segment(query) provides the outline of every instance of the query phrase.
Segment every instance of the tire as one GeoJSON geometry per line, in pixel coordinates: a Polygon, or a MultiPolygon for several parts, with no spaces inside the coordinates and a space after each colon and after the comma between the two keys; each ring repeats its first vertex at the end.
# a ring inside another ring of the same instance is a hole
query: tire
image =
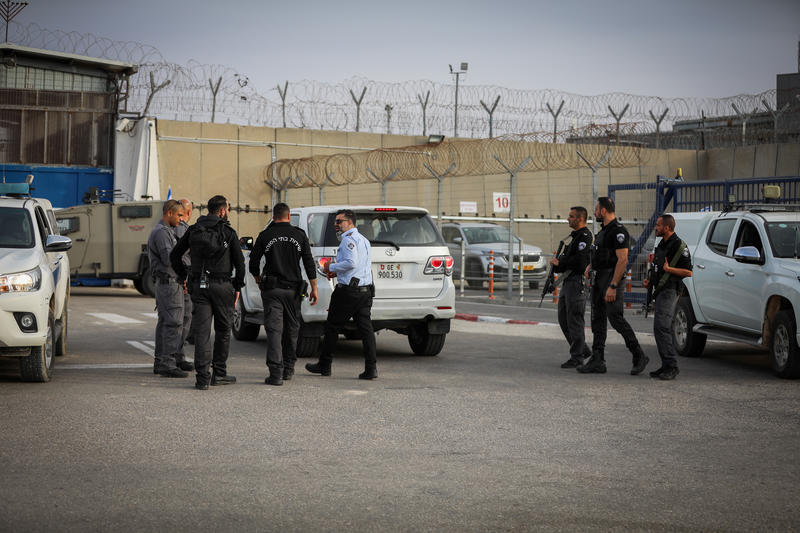
{"type": "Polygon", "coordinates": [[[55,349],[53,336],[54,330],[54,320],[51,313],[48,318],[46,341],[40,346],[32,346],[30,355],[25,357],[20,358],[20,371],[23,382],[46,382],[50,381],[53,372],[54,354],[55,349]]]}
{"type": "Polygon", "coordinates": [[[140,292],[144,295],[154,298],[156,290],[155,285],[155,281],[152,276],[149,268],[145,269],[139,281],[141,288],[140,292]]]}
{"type": "Polygon", "coordinates": [[[243,304],[243,298],[240,296],[234,309],[232,325],[232,331],[234,336],[237,340],[248,341],[253,341],[258,337],[260,330],[260,325],[247,322],[245,319],[247,314],[243,304]]]}
{"type": "Polygon", "coordinates": [[[55,347],[54,354],[57,356],[63,356],[67,354],[68,323],[68,307],[70,298],[69,297],[69,288],[68,288],[63,310],[62,312],[60,333],[55,342],[55,347]]]}
{"type": "Polygon", "coordinates": [[[467,262],[466,275],[465,277],[468,287],[473,288],[482,288],[484,279],[485,276],[481,265],[479,261],[472,260],[467,262]]]}
{"type": "Polygon", "coordinates": [[[321,342],[321,338],[316,336],[302,336],[302,328],[297,342],[296,353],[297,358],[308,358],[317,356],[321,342]]]}
{"type": "Polygon", "coordinates": [[[796,336],[796,326],[793,314],[791,310],[782,310],[776,314],[774,321],[774,326],[771,338],[770,352],[773,369],[778,376],[784,378],[795,378],[800,377],[800,349],[798,346],[796,336]]]}
{"type": "Polygon", "coordinates": [[[686,297],[680,297],[677,304],[673,321],[673,337],[674,345],[678,355],[686,357],[697,357],[701,356],[707,340],[707,336],[693,332],[692,330],[696,322],[692,307],[690,298],[686,297]]]}
{"type": "Polygon", "coordinates": [[[443,348],[447,334],[435,334],[429,333],[425,324],[410,327],[408,333],[408,341],[411,348],[415,355],[424,356],[435,356],[439,354],[443,348]]]}

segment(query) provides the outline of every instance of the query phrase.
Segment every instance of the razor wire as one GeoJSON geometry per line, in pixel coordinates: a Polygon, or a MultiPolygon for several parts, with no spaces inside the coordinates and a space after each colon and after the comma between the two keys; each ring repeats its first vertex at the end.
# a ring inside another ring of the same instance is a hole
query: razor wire
{"type": "MultiPolygon", "coordinates": [[[[426,80],[414,80],[395,83],[381,82],[355,77],[336,83],[305,80],[290,82],[277,79],[274,89],[255,89],[246,73],[224,65],[204,64],[193,60],[181,65],[167,61],[155,47],[136,42],[118,41],[89,34],[44,29],[34,23],[24,26],[12,22],[10,39],[23,45],[138,64],[138,72],[131,77],[127,97],[122,99],[125,112],[140,113],[146,108],[150,116],[178,120],[228,122],[258,126],[421,135],[425,132],[447,134],[452,130],[455,107],[454,85],[426,80]],[[364,97],[357,106],[354,95],[363,93],[364,97]],[[152,88],[167,83],[156,94],[152,88]]],[[[776,89],[760,93],[719,98],[672,98],[636,95],[619,92],[590,96],[549,89],[523,90],[490,85],[461,85],[459,92],[459,136],[467,138],[486,138],[489,132],[490,116],[481,102],[499,102],[492,114],[492,128],[496,137],[534,132],[550,132],[550,142],[564,142],[565,137],[557,132],[576,131],[615,121],[630,123],[642,142],[649,142],[657,135],[669,136],[669,147],[697,148],[700,143],[712,147],[735,143],[735,131],[710,133],[704,138],[671,130],[673,122],[708,117],[735,117],[734,107],[748,113],[762,111],[762,107],[776,108],[776,89]],[[665,120],[656,134],[657,123],[652,117],[660,117],[665,120]]],[[[757,141],[775,128],[750,127],[749,134],[757,141]]]]}

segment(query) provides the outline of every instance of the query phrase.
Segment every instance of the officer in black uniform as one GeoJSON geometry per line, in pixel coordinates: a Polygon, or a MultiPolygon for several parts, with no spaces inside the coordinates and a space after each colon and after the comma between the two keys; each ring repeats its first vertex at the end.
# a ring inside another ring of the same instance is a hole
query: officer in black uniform
{"type": "Polygon", "coordinates": [[[627,347],[633,355],[633,364],[630,375],[638,375],[643,371],[649,360],[643,351],[629,323],[624,319],[623,312],[624,295],[622,282],[627,264],[630,237],[625,227],[616,219],[614,201],[608,197],[600,197],[595,207],[595,217],[602,222],[602,227],[596,236],[586,274],[591,281],[591,295],[592,315],[591,324],[593,335],[592,355],[590,360],[576,369],[581,373],[606,373],[606,368],[604,356],[605,343],[607,335],[607,320],[611,325],[623,338],[627,347]]]}
{"type": "Polygon", "coordinates": [[[300,304],[305,285],[300,268],[301,259],[311,286],[308,302],[315,306],[318,295],[315,263],[305,231],[290,224],[290,207],[284,203],[277,203],[272,209],[272,222],[258,235],[249,259],[249,269],[261,289],[267,344],[266,362],[269,370],[265,383],[278,386],[293,377],[296,358],[296,348],[300,324],[300,304]],[[265,259],[263,270],[259,269],[262,255],[265,259]]]}
{"type": "MultiPolygon", "coordinates": [[[[182,339],[178,356],[178,366],[185,370],[194,370],[193,364],[186,360],[185,351],[185,347],[189,338],[193,344],[193,337],[191,336],[192,314],[192,306],[191,297],[184,281],[184,308],[183,331],[182,339]]],[[[185,234],[188,229],[194,207],[192,202],[188,199],[184,198],[179,200],[184,210],[184,214],[181,218],[179,225],[174,230],[178,240],[185,234]]],[[[183,254],[183,263],[188,272],[191,265],[189,252],[183,254]]]]}
{"type": "Polygon", "coordinates": [[[170,255],[177,241],[174,231],[184,213],[183,207],[176,200],[169,200],[164,203],[162,210],[162,218],[156,225],[149,236],[147,246],[150,269],[156,281],[155,297],[158,316],[155,335],[155,351],[154,372],[163,376],[176,378],[189,376],[181,366],[181,351],[183,316],[183,286],[178,283],[176,274],[170,263],[170,255]]]}
{"type": "Polygon", "coordinates": [[[553,271],[560,274],[559,279],[563,281],[558,303],[558,322],[570,348],[570,359],[562,364],[560,368],[575,368],[583,364],[584,360],[591,355],[591,351],[585,343],[585,323],[584,319],[586,294],[584,279],[584,273],[589,261],[590,248],[593,238],[591,231],[586,227],[587,209],[580,206],[570,207],[568,218],[569,225],[572,229],[566,249],[560,256],[551,260],[553,271]]]}
{"type": "Polygon", "coordinates": [[[686,245],[675,233],[675,220],[673,216],[666,214],[658,218],[655,228],[655,235],[663,239],[655,249],[653,265],[654,269],[652,278],[644,280],[645,287],[654,286],[655,309],[654,326],[654,335],[662,363],[660,368],[650,373],[651,377],[663,380],[672,380],[678,375],[677,354],[674,344],[672,324],[683,278],[692,276],[692,263],[689,250],[686,245]]]}
{"type": "Polygon", "coordinates": [[[182,262],[182,255],[189,249],[191,260],[191,269],[187,283],[193,304],[193,317],[195,337],[195,349],[196,389],[207,390],[209,385],[223,385],[235,383],[236,377],[228,375],[227,370],[233,310],[238,293],[244,283],[245,269],[243,256],[237,234],[228,223],[229,204],[225,196],[217,195],[208,200],[208,215],[201,216],[187,231],[177,244],[170,255],[170,261],[181,282],[186,278],[187,272],[182,262]],[[209,344],[213,317],[215,336],[213,354],[209,344]],[[231,278],[233,269],[236,277],[231,278]],[[213,366],[213,376],[209,368],[213,366]]]}
{"type": "Polygon", "coordinates": [[[326,376],[331,375],[332,358],[337,342],[339,330],[352,317],[362,338],[363,353],[365,360],[365,371],[358,375],[359,379],[371,380],[377,378],[375,337],[371,320],[371,309],[375,292],[371,268],[371,242],[357,231],[356,224],[356,216],[352,210],[344,209],[337,212],[335,222],[337,234],[341,239],[335,262],[325,264],[323,270],[328,279],[337,278],[337,284],[331,297],[325,329],[324,342],[318,363],[306,364],[306,368],[309,372],[326,376]]]}

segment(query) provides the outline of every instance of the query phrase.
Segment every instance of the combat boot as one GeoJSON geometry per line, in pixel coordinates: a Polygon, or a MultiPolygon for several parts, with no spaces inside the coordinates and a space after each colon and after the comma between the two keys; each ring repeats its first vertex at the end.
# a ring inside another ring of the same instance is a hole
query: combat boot
{"type": "Polygon", "coordinates": [[[592,357],[589,361],[582,365],[576,368],[577,372],[584,374],[595,373],[601,374],[607,372],[606,366],[604,360],[598,358],[592,357]]]}
{"type": "Polygon", "coordinates": [[[294,368],[287,367],[283,367],[282,377],[284,381],[287,381],[292,379],[294,374],[294,368]]]}
{"type": "Polygon", "coordinates": [[[368,380],[376,379],[377,377],[377,372],[376,368],[372,367],[374,368],[366,368],[364,372],[360,373],[358,377],[359,379],[368,380]]]}
{"type": "Polygon", "coordinates": [[[306,370],[314,374],[319,374],[323,376],[331,376],[331,369],[330,365],[324,365],[320,362],[312,364],[313,363],[307,363],[305,366],[306,370]]]}
{"type": "Polygon", "coordinates": [[[194,365],[193,363],[189,361],[184,360],[177,363],[178,368],[185,371],[190,371],[194,370],[194,365]]]}
{"type": "Polygon", "coordinates": [[[664,369],[664,370],[658,377],[658,379],[663,380],[674,380],[679,373],[679,369],[676,367],[669,367],[664,369]]]}
{"type": "Polygon", "coordinates": [[[163,369],[159,370],[158,374],[165,377],[176,378],[184,378],[188,376],[188,373],[176,367],[171,369],[163,369]]]}
{"type": "Polygon", "coordinates": [[[278,386],[282,386],[283,384],[283,379],[278,375],[274,375],[272,374],[265,379],[265,384],[269,385],[278,386]]]}
{"type": "Polygon", "coordinates": [[[231,375],[221,376],[213,375],[211,381],[210,386],[216,386],[227,385],[236,383],[236,377],[231,375]]]}
{"type": "Polygon", "coordinates": [[[640,346],[636,351],[633,356],[633,366],[630,372],[631,375],[639,375],[646,367],[649,361],[649,359],[645,354],[640,346]]]}

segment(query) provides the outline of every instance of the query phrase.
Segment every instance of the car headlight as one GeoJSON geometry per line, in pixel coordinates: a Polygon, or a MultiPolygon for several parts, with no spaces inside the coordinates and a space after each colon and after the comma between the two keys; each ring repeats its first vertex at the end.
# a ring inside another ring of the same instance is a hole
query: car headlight
{"type": "Polygon", "coordinates": [[[40,289],[42,277],[40,268],[37,267],[29,271],[4,275],[0,275],[0,293],[17,292],[31,292],[40,289]]]}

